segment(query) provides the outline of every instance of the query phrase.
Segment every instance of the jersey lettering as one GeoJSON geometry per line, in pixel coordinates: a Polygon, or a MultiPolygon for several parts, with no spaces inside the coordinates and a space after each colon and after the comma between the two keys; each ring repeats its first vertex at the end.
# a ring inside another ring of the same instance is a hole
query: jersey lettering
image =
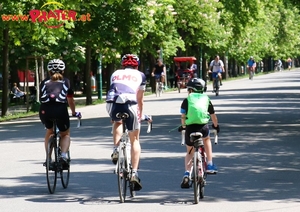
{"type": "Polygon", "coordinates": [[[117,75],[113,76],[112,80],[113,82],[116,81],[124,80],[125,81],[132,81],[137,82],[137,78],[135,76],[129,75],[117,75]]]}

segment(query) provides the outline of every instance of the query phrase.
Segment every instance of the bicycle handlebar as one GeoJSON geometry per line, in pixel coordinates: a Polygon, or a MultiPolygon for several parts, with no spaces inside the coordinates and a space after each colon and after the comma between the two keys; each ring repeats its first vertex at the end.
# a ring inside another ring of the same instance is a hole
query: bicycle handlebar
{"type": "Polygon", "coordinates": [[[218,144],[218,135],[217,130],[213,129],[215,130],[212,130],[214,134],[214,144],[218,144]]]}
{"type": "Polygon", "coordinates": [[[77,120],[77,128],[78,128],[82,125],[81,120],[82,119],[78,117],[77,120]]]}
{"type": "Polygon", "coordinates": [[[182,147],[185,143],[185,130],[182,130],[181,133],[181,137],[182,137],[181,141],[181,145],[182,147]]]}
{"type": "Polygon", "coordinates": [[[77,128],[78,128],[82,125],[81,120],[82,117],[78,117],[70,115],[69,117],[76,117],[77,119],[77,128]]]}

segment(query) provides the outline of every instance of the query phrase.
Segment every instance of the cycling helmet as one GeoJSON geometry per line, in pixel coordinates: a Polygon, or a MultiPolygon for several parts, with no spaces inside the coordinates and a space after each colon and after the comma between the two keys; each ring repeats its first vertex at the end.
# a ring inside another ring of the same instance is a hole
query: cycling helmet
{"type": "Polygon", "coordinates": [[[139,60],[138,56],[137,56],[133,54],[127,54],[123,56],[122,59],[122,63],[121,61],[122,66],[127,67],[129,66],[133,67],[137,67],[139,64],[139,60]]]}
{"type": "Polygon", "coordinates": [[[190,80],[187,84],[187,88],[188,90],[191,89],[195,92],[201,93],[206,91],[206,85],[205,81],[199,78],[194,78],[190,80]]]}
{"type": "Polygon", "coordinates": [[[49,72],[50,70],[53,74],[56,73],[62,73],[60,72],[64,71],[65,67],[65,63],[62,60],[58,59],[52,59],[54,60],[50,60],[47,67],[48,69],[49,72]]]}

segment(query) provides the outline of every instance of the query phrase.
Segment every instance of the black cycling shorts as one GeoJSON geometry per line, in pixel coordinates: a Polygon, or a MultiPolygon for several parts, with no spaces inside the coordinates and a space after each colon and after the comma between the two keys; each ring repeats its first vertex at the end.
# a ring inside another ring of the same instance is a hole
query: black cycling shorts
{"type": "Polygon", "coordinates": [[[57,126],[59,130],[59,131],[63,132],[69,129],[70,125],[70,121],[67,106],[67,104],[61,103],[52,103],[46,104],[48,103],[41,103],[39,114],[41,122],[44,124],[47,129],[49,129],[53,128],[53,119],[56,119],[57,126]]]}
{"type": "Polygon", "coordinates": [[[206,123],[205,125],[201,124],[191,124],[193,125],[188,125],[186,126],[185,137],[185,141],[186,145],[191,146],[193,146],[193,144],[190,140],[190,134],[194,132],[201,132],[203,136],[203,138],[207,138],[205,137],[209,136],[209,127],[206,123]]]}

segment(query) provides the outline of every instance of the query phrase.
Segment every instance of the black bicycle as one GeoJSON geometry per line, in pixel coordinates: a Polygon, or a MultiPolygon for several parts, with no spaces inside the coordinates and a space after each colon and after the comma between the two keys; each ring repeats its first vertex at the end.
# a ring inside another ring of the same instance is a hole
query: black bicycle
{"type": "MultiPolygon", "coordinates": [[[[70,171],[70,163],[71,159],[70,154],[70,150],[68,150],[67,155],[68,160],[66,164],[60,161],[61,154],[60,139],[61,139],[59,131],[57,127],[56,120],[52,120],[53,122],[53,129],[54,135],[49,138],[47,150],[46,163],[45,162],[46,169],[46,173],[48,189],[51,194],[55,192],[58,174],[59,172],[63,188],[67,188],[69,183],[70,171]]],[[[81,120],[82,119],[78,118],[77,128],[81,125],[81,120]]]]}
{"type": "MultiPolygon", "coordinates": [[[[117,161],[115,173],[117,174],[118,178],[118,186],[120,201],[122,203],[124,203],[126,198],[127,187],[129,187],[130,193],[130,197],[134,197],[135,195],[135,191],[134,184],[130,181],[132,173],[131,158],[131,146],[125,121],[129,116],[129,114],[127,113],[118,113],[116,116],[117,118],[122,119],[123,133],[123,134],[120,141],[119,148],[118,163],[117,161]]],[[[148,122],[148,126],[147,133],[151,132],[152,126],[152,122],[148,122]]]]}

